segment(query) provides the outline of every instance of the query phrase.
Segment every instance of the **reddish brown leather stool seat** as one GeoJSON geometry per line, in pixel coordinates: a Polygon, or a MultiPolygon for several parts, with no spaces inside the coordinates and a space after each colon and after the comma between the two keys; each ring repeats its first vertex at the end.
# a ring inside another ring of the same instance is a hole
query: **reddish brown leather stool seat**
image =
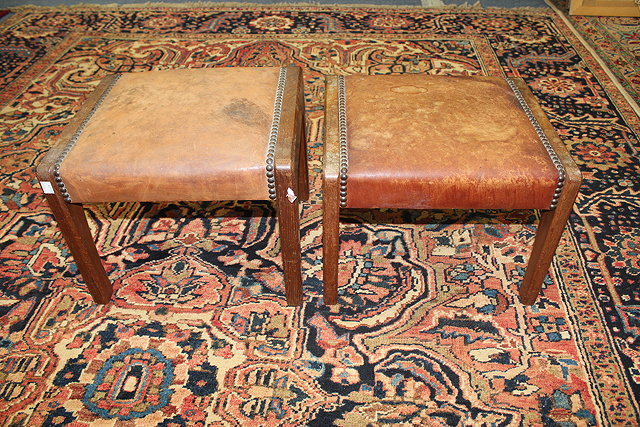
{"type": "Polygon", "coordinates": [[[38,167],[38,176],[47,199],[92,296],[97,303],[106,303],[112,295],[112,287],[102,265],[87,224],[82,205],[86,203],[239,200],[275,200],[280,232],[287,302],[294,306],[301,302],[301,282],[298,202],[308,197],[302,70],[296,67],[275,68],[230,68],[173,70],[113,75],[103,80],[38,167]]]}
{"type": "Polygon", "coordinates": [[[477,209],[541,209],[541,219],[528,266],[520,291],[521,302],[531,305],[535,302],[576,197],[581,181],[580,173],[533,96],[522,80],[493,77],[458,77],[411,75],[328,77],[326,89],[326,126],[323,193],[324,201],[324,291],[326,304],[337,304],[339,232],[339,208],[477,209]]]}

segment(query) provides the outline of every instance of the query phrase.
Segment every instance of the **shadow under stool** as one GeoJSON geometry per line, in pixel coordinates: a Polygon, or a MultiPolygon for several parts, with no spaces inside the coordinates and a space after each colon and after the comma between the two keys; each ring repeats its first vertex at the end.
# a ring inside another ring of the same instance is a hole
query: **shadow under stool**
{"type": "Polygon", "coordinates": [[[307,158],[305,136],[303,81],[300,68],[291,66],[255,68],[206,68],[143,72],[107,76],[90,96],[38,167],[37,175],[47,199],[82,276],[95,302],[103,305],[110,300],[113,290],[102,264],[84,213],[83,204],[109,202],[154,202],[244,200],[274,200],[277,212],[287,304],[300,305],[302,297],[299,210],[299,201],[308,199],[307,158]]]}
{"type": "Polygon", "coordinates": [[[578,193],[581,181],[579,170],[523,80],[494,77],[460,77],[407,74],[403,75],[375,75],[329,76],[326,84],[323,216],[324,296],[326,304],[337,304],[338,298],[339,217],[341,208],[468,209],[536,209],[541,211],[540,221],[524,278],[519,291],[521,302],[531,306],[536,300],[578,193]]]}

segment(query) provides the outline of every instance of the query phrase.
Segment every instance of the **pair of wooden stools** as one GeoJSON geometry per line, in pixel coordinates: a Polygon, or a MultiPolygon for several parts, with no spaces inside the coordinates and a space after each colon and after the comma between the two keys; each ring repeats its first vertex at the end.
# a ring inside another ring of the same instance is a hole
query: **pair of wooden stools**
{"type": "MultiPolygon", "coordinates": [[[[302,302],[299,202],[309,197],[305,133],[303,79],[299,67],[191,69],[123,74],[103,79],[38,167],[39,181],[95,303],[107,303],[113,289],[100,260],[83,209],[84,203],[146,201],[274,200],[277,209],[287,304],[298,305],[302,302]]],[[[447,77],[415,75],[328,77],[326,85],[323,240],[324,254],[324,303],[337,304],[338,286],[339,208],[502,209],[541,209],[541,220],[520,294],[523,304],[534,304],[576,197],[581,175],[523,80],[491,77],[447,77]]]]}

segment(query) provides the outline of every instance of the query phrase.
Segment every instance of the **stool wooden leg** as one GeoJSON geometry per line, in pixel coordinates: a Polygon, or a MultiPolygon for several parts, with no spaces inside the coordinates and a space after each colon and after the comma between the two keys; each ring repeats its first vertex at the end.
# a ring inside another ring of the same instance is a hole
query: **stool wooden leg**
{"type": "Polygon", "coordinates": [[[307,148],[306,131],[304,121],[304,113],[301,120],[302,120],[299,139],[299,145],[298,176],[298,197],[300,201],[304,201],[308,200],[309,196],[308,162],[307,159],[307,148]]]}
{"type": "Polygon", "coordinates": [[[324,293],[324,303],[330,305],[337,304],[338,300],[338,267],[339,245],[339,186],[337,181],[329,179],[325,176],[323,191],[323,271],[324,293]]]}
{"type": "Polygon", "coordinates": [[[106,274],[93,240],[82,205],[78,204],[67,203],[58,194],[45,194],[47,201],[58,223],[66,242],[93,299],[98,304],[105,304],[109,302],[113,291],[112,286],[106,274]]]}
{"type": "Polygon", "coordinates": [[[548,271],[575,201],[581,180],[578,177],[576,181],[565,183],[564,193],[561,197],[556,209],[541,211],[541,217],[533,247],[523,281],[519,291],[521,302],[526,305],[534,304],[542,288],[543,281],[548,271]]]}
{"type": "Polygon", "coordinates": [[[290,168],[280,168],[276,167],[276,189],[277,217],[278,221],[282,252],[282,259],[287,303],[291,306],[296,306],[302,304],[302,286],[301,263],[300,232],[299,207],[298,198],[292,201],[288,197],[288,190],[293,188],[294,177],[290,168]]]}

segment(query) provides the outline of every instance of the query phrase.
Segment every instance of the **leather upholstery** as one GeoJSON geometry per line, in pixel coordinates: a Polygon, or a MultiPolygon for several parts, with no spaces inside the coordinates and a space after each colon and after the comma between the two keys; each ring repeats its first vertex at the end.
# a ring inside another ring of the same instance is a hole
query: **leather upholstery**
{"type": "Polygon", "coordinates": [[[347,192],[347,208],[409,208],[548,209],[557,184],[559,173],[514,94],[504,79],[493,77],[461,77],[413,75],[356,76],[346,76],[347,127],[349,162],[347,192]]]}
{"type": "Polygon", "coordinates": [[[60,174],[73,202],[211,200],[268,199],[268,189],[265,171],[266,151],[270,133],[279,68],[218,68],[160,71],[123,74],[91,118],[74,147],[62,162],[60,174]]]}

